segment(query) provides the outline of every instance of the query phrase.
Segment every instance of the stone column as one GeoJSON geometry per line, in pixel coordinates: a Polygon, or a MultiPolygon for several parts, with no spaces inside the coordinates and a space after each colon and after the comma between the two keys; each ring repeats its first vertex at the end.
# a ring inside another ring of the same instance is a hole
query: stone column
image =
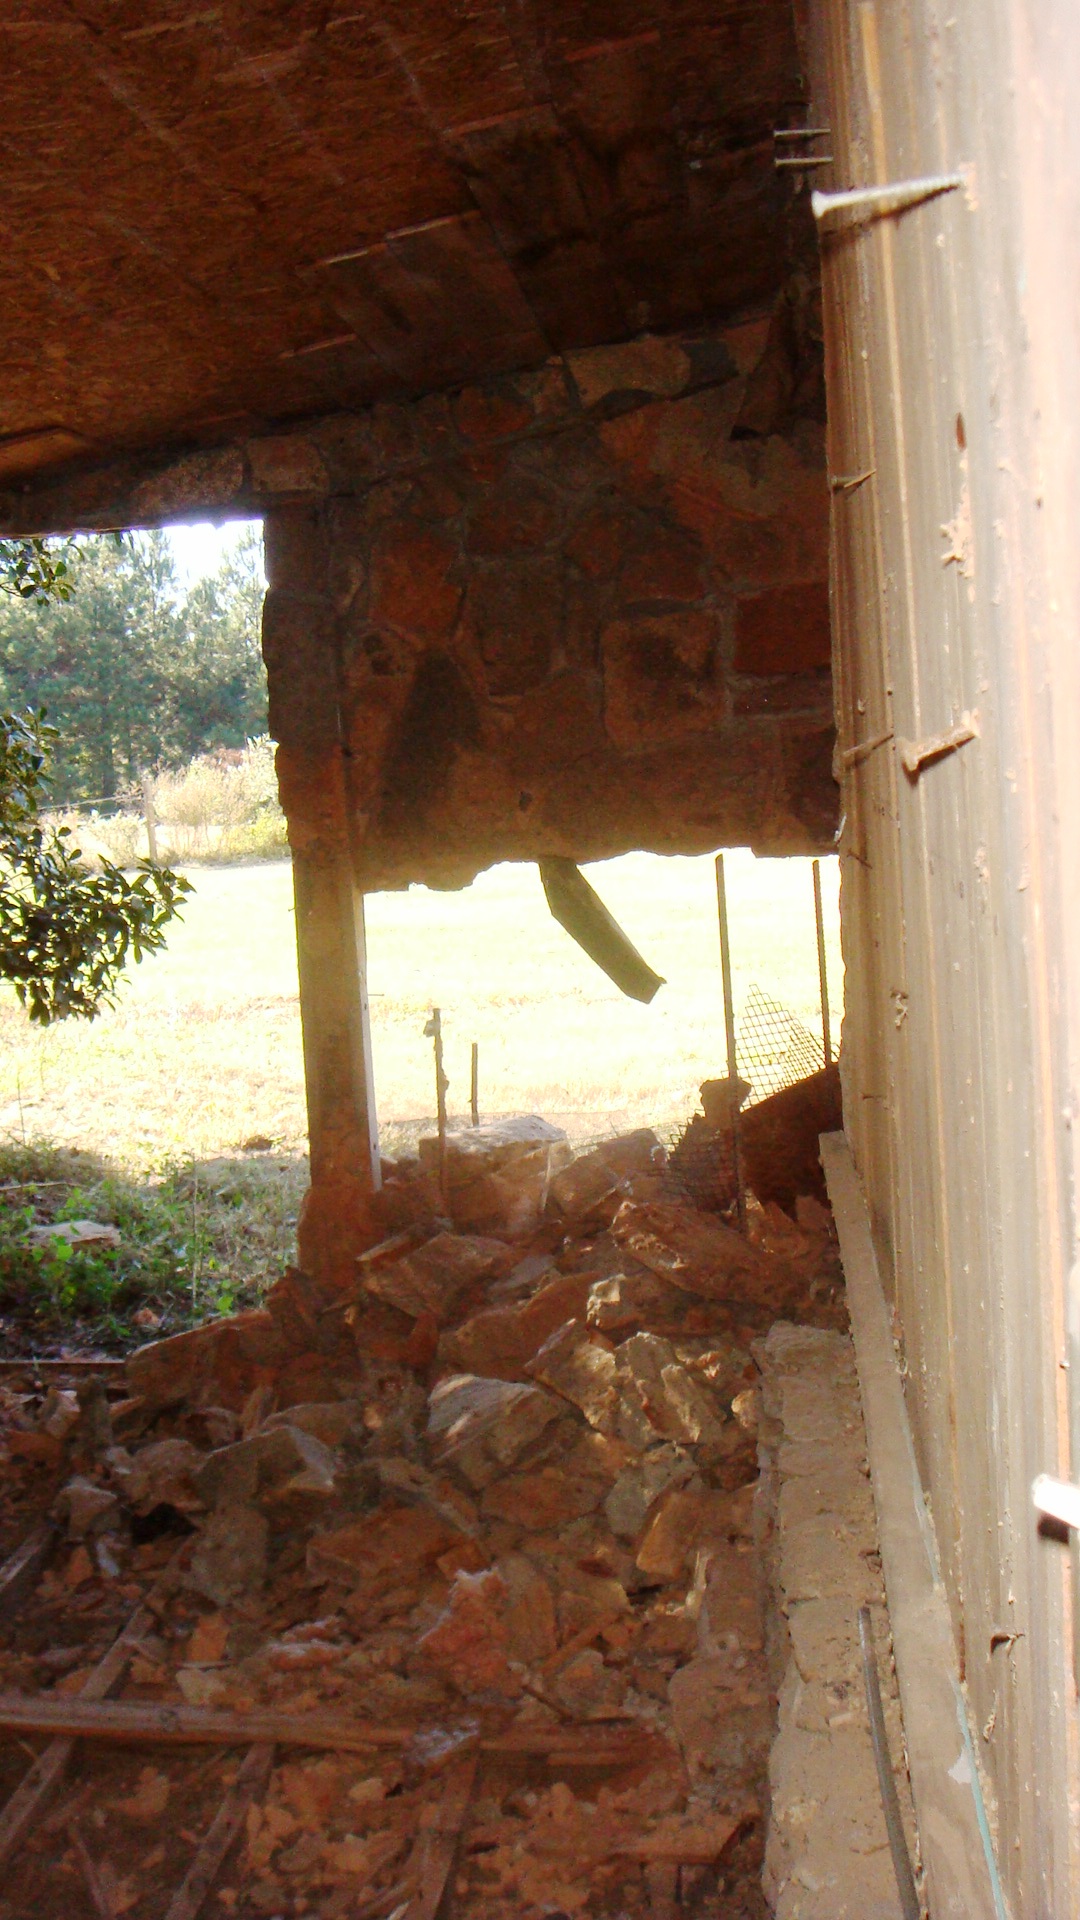
{"type": "Polygon", "coordinates": [[[326,592],[326,543],[319,509],[278,510],[265,523],[269,591],[264,608],[263,647],[268,674],[271,730],[278,743],[277,772],[292,853],[301,1010],[312,1181],[299,1221],[299,1261],[325,1292],[338,1292],[354,1278],[356,1255],[372,1237],[372,1198],[380,1183],[367,994],[364,907],[352,853],[347,759],[341,740],[333,616],[326,592]]]}

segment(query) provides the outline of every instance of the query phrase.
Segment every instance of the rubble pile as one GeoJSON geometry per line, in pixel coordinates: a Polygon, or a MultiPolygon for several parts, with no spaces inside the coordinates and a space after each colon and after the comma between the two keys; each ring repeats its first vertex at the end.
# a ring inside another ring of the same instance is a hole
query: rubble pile
{"type": "MultiPolygon", "coordinates": [[[[758,1340],[778,1318],[835,1328],[845,1324],[830,1216],[816,1201],[799,1199],[794,1216],[752,1204],[747,1238],[674,1192],[655,1136],[642,1130],[576,1157],[543,1121],[462,1135],[444,1161],[427,1145],[415,1163],[387,1168],[384,1239],[363,1255],[349,1294],[327,1300],[296,1270],[273,1287],[264,1307],[140,1349],[113,1378],[3,1394],[11,1546],[46,1498],[56,1543],[30,1603],[9,1622],[0,1691],[39,1699],[80,1695],[135,1606],[151,1608],[112,1699],[212,1712],[234,1738],[189,1751],[93,1746],[7,1867],[0,1917],[71,1912],[95,1872],[116,1914],[163,1914],[223,1796],[239,1796],[238,1837],[208,1899],[213,1913],[417,1920],[440,1902],[475,1920],[764,1912],[759,1887],[764,1786],[775,1715],[765,1656],[755,1517],[758,1340]],[[254,1792],[243,1755],[252,1714],[305,1716],[310,1738],[277,1737],[254,1792]],[[335,1749],[333,1727],[347,1720],[372,1740],[361,1752],[335,1749]]],[[[26,1769],[26,1752],[7,1738],[0,1749],[0,1790],[9,1795],[26,1769]]]]}

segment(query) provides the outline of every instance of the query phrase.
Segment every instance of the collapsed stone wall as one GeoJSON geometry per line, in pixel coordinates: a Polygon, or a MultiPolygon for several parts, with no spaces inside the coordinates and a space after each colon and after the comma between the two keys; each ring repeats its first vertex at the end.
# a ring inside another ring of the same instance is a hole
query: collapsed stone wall
{"type": "Polygon", "coordinates": [[[325,423],[261,447],[265,487],[280,503],[267,514],[264,642],[282,793],[294,846],[326,840],[330,815],[344,801],[353,869],[364,891],[409,884],[462,885],[490,862],[556,853],[592,860],[635,848],[686,854],[743,842],[764,853],[802,853],[829,845],[835,829],[827,588],[828,503],[819,361],[807,289],[789,289],[774,317],[708,335],[656,338],[562,355],[538,371],[325,423]]]}

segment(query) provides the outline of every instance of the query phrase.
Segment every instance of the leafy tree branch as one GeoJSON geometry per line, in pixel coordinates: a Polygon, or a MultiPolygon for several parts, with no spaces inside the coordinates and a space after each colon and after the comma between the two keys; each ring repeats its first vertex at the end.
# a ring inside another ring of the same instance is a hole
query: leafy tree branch
{"type": "Polygon", "coordinates": [[[44,724],[44,714],[0,714],[0,977],[10,980],[32,1020],[43,1025],[72,1016],[91,1018],[112,1001],[124,965],[164,945],[166,924],[176,915],[191,884],[169,870],[144,861],[132,877],[108,861],[93,873],[86,868],[67,828],[44,827],[39,816],[45,796],[47,747],[55,731],[44,724]]]}

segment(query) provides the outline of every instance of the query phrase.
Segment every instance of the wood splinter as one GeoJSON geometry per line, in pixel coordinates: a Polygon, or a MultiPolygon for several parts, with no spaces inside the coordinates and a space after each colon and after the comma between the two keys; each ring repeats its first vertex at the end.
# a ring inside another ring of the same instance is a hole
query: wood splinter
{"type": "Polygon", "coordinates": [[[165,1920],[195,1920],[228,1853],[243,1826],[249,1806],[264,1794],[273,1764],[274,1748],[268,1741],[252,1745],[200,1845],[188,1873],[169,1906],[165,1920]]]}
{"type": "MultiPolygon", "coordinates": [[[[48,1733],[53,1736],[0,1811],[0,1865],[4,1864],[28,1832],[44,1816],[63,1783],[75,1750],[77,1734],[64,1724],[38,1723],[34,1730],[48,1733]]],[[[122,1684],[141,1639],[158,1625],[154,1607],[167,1584],[169,1574],[188,1548],[185,1540],[143,1604],[134,1612],[124,1629],[87,1678],[80,1694],[68,1702],[92,1714],[97,1703],[109,1703],[109,1698],[122,1684]]],[[[53,1709],[64,1702],[50,1699],[53,1709]]]]}
{"type": "MultiPolygon", "coordinates": [[[[415,1741],[417,1729],[363,1721],[341,1714],[263,1709],[246,1712],[139,1701],[117,1701],[102,1697],[94,1672],[80,1696],[0,1694],[0,1729],[57,1736],[53,1744],[66,1746],[78,1739],[102,1739],[131,1744],[250,1746],[265,1743],[327,1751],[360,1752],[375,1749],[405,1750],[415,1741]]],[[[513,1727],[480,1739],[479,1750],[486,1753],[528,1754],[554,1765],[619,1766],[640,1758],[645,1737],[639,1724],[628,1720],[605,1723],[604,1727],[513,1727]]],[[[131,1656],[135,1622],[125,1638],[126,1658],[131,1656]]]]}
{"type": "Polygon", "coordinates": [[[902,766],[911,779],[917,778],[923,767],[979,737],[978,717],[973,713],[963,713],[959,722],[950,728],[916,742],[900,738],[897,742],[902,766]]]}
{"type": "Polygon", "coordinates": [[[421,1827],[410,1862],[408,1878],[414,1879],[416,1890],[401,1920],[435,1920],[454,1864],[462,1831],[468,1814],[479,1758],[478,1752],[474,1749],[447,1770],[445,1788],[430,1823],[421,1827]]]}
{"type": "Polygon", "coordinates": [[[89,1852],[77,1823],[73,1819],[67,1826],[67,1836],[75,1854],[94,1909],[100,1920],[116,1920],[115,1906],[103,1881],[96,1864],[89,1852]]]}
{"type": "Polygon", "coordinates": [[[59,1529],[47,1520],[32,1531],[0,1568],[0,1617],[5,1625],[19,1612],[29,1592],[44,1569],[59,1536],[59,1529]]]}

